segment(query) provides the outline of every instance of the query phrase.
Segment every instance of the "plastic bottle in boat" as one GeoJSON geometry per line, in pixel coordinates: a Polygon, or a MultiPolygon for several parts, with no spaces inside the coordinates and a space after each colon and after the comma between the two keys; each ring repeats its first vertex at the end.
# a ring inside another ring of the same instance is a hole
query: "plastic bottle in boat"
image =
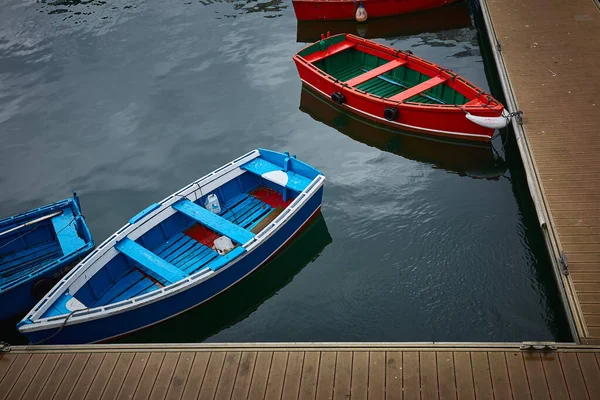
{"type": "Polygon", "coordinates": [[[214,194],[209,194],[205,203],[205,208],[210,211],[216,214],[220,213],[221,209],[219,201],[216,195],[214,194]]]}

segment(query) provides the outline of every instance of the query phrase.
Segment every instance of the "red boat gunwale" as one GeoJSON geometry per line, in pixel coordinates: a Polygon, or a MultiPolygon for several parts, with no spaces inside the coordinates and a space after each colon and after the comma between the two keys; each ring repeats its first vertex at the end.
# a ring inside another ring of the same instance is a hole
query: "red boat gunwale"
{"type": "Polygon", "coordinates": [[[347,100],[342,106],[378,122],[388,125],[425,133],[471,140],[490,141],[495,129],[482,127],[464,117],[468,114],[481,117],[498,117],[502,115],[504,106],[483,90],[451,71],[405,51],[399,50],[349,34],[339,34],[330,38],[345,36],[344,40],[330,46],[323,50],[318,50],[304,57],[300,55],[306,50],[318,43],[312,44],[304,48],[293,57],[303,82],[331,101],[330,95],[335,92],[341,92],[347,100]],[[389,62],[346,81],[341,81],[317,67],[314,63],[351,48],[388,61],[389,62]],[[358,85],[400,66],[406,66],[430,78],[393,96],[385,98],[359,89],[358,85]],[[410,98],[440,84],[445,84],[469,100],[463,105],[449,104],[427,104],[409,101],[410,98]],[[400,115],[396,121],[389,121],[383,118],[383,110],[387,107],[397,108],[400,115]]]}
{"type": "MultiPolygon", "coordinates": [[[[318,20],[351,20],[355,18],[356,8],[360,1],[348,0],[292,0],[293,5],[297,19],[301,21],[318,20]]],[[[459,0],[362,0],[363,6],[367,12],[369,18],[377,18],[396,15],[413,13],[443,6],[459,0]]]]}

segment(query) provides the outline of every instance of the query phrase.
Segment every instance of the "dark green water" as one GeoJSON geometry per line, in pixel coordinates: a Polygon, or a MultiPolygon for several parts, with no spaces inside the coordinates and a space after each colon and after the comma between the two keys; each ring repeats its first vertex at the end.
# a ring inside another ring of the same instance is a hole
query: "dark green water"
{"type": "MultiPolygon", "coordinates": [[[[290,1],[157,1],[29,2],[6,0],[0,10],[0,216],[6,216],[69,196],[72,189],[80,193],[84,213],[98,244],[141,209],[256,146],[290,151],[327,174],[322,217],[271,263],[224,295],[171,321],[126,339],[130,341],[483,341],[570,340],[568,330],[519,163],[505,163],[501,158],[515,159],[515,148],[507,158],[500,137],[494,141],[495,152],[386,134],[311,101],[303,92],[291,56],[305,44],[297,42],[296,22],[290,1]]],[[[487,90],[488,85],[474,27],[467,27],[378,40],[447,66],[487,90]]],[[[0,339],[19,340],[5,322],[0,339]]]]}

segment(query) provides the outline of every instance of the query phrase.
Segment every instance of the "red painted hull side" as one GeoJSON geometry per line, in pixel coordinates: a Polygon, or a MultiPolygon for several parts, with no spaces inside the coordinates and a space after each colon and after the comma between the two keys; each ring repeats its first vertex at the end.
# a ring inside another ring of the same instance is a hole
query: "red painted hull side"
{"type": "MultiPolygon", "coordinates": [[[[488,117],[497,117],[501,115],[504,107],[490,96],[474,85],[459,77],[453,80],[448,80],[447,84],[470,99],[492,99],[492,103],[484,105],[465,105],[460,107],[451,105],[434,105],[404,102],[397,102],[370,95],[349,86],[325,73],[296,53],[294,58],[301,80],[307,85],[325,98],[332,102],[330,95],[335,92],[340,92],[345,96],[346,102],[341,106],[348,111],[378,123],[397,129],[465,140],[489,142],[495,131],[476,124],[467,119],[465,111],[477,116],[488,117]],[[398,116],[395,121],[389,121],[383,118],[384,110],[388,107],[395,107],[398,111],[398,116]]],[[[362,46],[361,50],[391,60],[397,58],[404,58],[406,53],[353,35],[346,35],[346,39],[358,43],[362,46]]],[[[439,66],[412,55],[409,58],[409,67],[432,76],[445,76],[446,72],[439,66]]]]}
{"type": "MultiPolygon", "coordinates": [[[[355,19],[356,8],[358,3],[353,0],[331,0],[327,1],[319,0],[293,0],[294,9],[298,20],[346,20],[355,19]]],[[[438,7],[451,3],[458,0],[362,0],[363,6],[367,12],[369,18],[377,18],[416,12],[438,7]]]]}

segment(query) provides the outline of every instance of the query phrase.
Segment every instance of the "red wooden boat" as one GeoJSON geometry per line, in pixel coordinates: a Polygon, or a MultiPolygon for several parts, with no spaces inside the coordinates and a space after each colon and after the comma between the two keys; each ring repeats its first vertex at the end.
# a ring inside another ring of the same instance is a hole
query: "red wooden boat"
{"type": "Polygon", "coordinates": [[[321,33],[328,32],[332,34],[345,33],[351,33],[367,39],[393,37],[419,34],[425,32],[435,32],[446,30],[471,27],[471,19],[466,1],[459,1],[448,5],[416,13],[381,18],[364,23],[358,23],[353,20],[339,20],[333,21],[327,20],[297,21],[297,42],[312,43],[320,38],[321,33]]]}
{"type": "Polygon", "coordinates": [[[411,13],[438,7],[451,3],[458,0],[355,0],[293,0],[292,3],[298,20],[344,20],[355,19],[357,9],[361,3],[370,18],[376,18],[411,13]]]}
{"type": "Polygon", "coordinates": [[[506,126],[510,118],[503,105],[490,95],[450,70],[420,58],[407,51],[398,50],[349,34],[341,34],[325,38],[303,49],[294,56],[301,80],[309,87],[351,112],[395,128],[460,139],[483,141],[490,141],[495,131],[506,126]]]}

